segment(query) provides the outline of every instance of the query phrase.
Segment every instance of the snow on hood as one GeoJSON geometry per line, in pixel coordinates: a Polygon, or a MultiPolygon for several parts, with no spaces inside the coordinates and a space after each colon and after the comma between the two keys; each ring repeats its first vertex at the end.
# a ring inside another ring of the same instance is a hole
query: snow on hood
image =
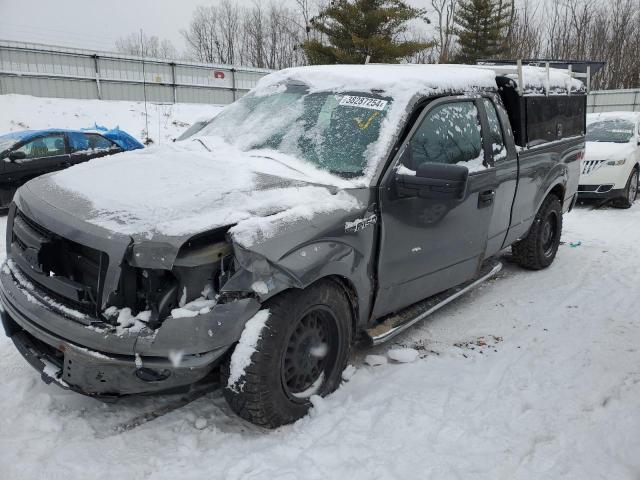
{"type": "Polygon", "coordinates": [[[96,159],[38,179],[30,184],[47,197],[48,203],[58,203],[75,215],[82,211],[88,222],[116,233],[153,239],[155,235],[182,236],[235,224],[232,234],[237,241],[245,246],[272,236],[286,223],[310,218],[315,214],[340,210],[350,211],[360,206],[357,199],[342,189],[352,186],[350,182],[318,169],[309,164],[281,154],[267,150],[243,152],[212,136],[197,141],[177,143],[96,159]],[[69,195],[76,200],[69,209],[69,195]],[[61,195],[66,201],[55,202],[61,195]],[[90,205],[89,212],[81,206],[90,205]],[[204,149],[203,141],[211,151],[204,149]]]}
{"type": "Polygon", "coordinates": [[[586,142],[585,153],[585,160],[619,160],[628,158],[633,154],[635,147],[633,142],[624,143],[604,142],[586,142]]]}

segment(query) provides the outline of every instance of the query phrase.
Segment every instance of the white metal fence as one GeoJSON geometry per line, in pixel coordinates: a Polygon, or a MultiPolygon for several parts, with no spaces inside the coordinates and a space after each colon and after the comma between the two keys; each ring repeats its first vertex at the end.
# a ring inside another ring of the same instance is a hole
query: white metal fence
{"type": "Polygon", "coordinates": [[[173,61],[136,57],[103,52],[58,47],[36,44],[29,44],[0,40],[0,94],[15,93],[46,97],[116,100],[143,100],[146,91],[146,99],[153,102],[226,104],[232,102],[252,88],[270,70],[243,68],[230,66],[173,61]]]}
{"type": "Polygon", "coordinates": [[[593,91],[589,94],[588,101],[588,113],[596,113],[612,111],[635,111],[640,112],[640,89],[630,89],[626,90],[607,90],[593,91]]]}
{"type": "MultiPolygon", "coordinates": [[[[148,101],[162,103],[194,103],[229,104],[254,87],[260,78],[270,72],[269,70],[187,62],[171,61],[136,57],[110,53],[0,40],[0,94],[15,93],[46,97],[117,100],[143,100],[145,93],[148,101]]],[[[619,110],[640,111],[640,89],[630,90],[612,90],[592,91],[588,98],[588,113],[619,110]]]]}

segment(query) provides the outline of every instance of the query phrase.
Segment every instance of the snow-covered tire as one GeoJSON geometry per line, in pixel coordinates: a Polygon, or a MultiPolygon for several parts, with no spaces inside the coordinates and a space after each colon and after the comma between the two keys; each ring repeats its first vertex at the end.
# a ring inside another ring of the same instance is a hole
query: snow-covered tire
{"type": "Polygon", "coordinates": [[[622,208],[626,209],[631,207],[635,201],[638,193],[639,175],[638,167],[636,166],[632,171],[630,175],[626,184],[624,192],[625,196],[618,199],[613,200],[612,205],[617,208],[622,208]]]}
{"type": "Polygon", "coordinates": [[[544,201],[538,211],[531,227],[526,237],[511,246],[514,260],[521,266],[528,269],[537,270],[546,268],[554,261],[560,242],[562,230],[562,205],[560,199],[551,193],[544,201]]]}
{"type": "Polygon", "coordinates": [[[234,359],[233,354],[221,367],[221,381],[224,396],[232,410],[245,420],[263,427],[273,428],[290,423],[304,416],[311,405],[309,398],[312,394],[324,396],[334,391],[340,384],[342,372],[349,358],[352,338],[352,315],[350,305],[344,290],[332,280],[322,280],[303,290],[289,290],[275,297],[263,306],[270,311],[244,373],[230,385],[229,379],[234,359]]]}

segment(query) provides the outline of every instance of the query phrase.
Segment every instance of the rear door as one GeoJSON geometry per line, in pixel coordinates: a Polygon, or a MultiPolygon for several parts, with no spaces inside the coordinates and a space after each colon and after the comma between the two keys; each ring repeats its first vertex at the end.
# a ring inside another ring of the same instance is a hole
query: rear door
{"type": "Polygon", "coordinates": [[[71,150],[71,163],[74,164],[80,163],[91,159],[121,152],[122,150],[117,144],[97,133],[71,132],[69,134],[71,150]]]}
{"type": "Polygon", "coordinates": [[[378,266],[378,293],[374,307],[374,316],[378,317],[390,313],[463,282],[473,277],[485,255],[489,226],[492,215],[496,184],[496,175],[488,149],[488,143],[483,141],[487,129],[480,98],[449,97],[432,101],[420,115],[392,164],[383,177],[380,188],[381,233],[378,266]]]}
{"type": "Polygon", "coordinates": [[[85,133],[88,140],[89,152],[89,159],[113,154],[121,152],[122,150],[116,143],[101,135],[96,133],[85,133]]]}

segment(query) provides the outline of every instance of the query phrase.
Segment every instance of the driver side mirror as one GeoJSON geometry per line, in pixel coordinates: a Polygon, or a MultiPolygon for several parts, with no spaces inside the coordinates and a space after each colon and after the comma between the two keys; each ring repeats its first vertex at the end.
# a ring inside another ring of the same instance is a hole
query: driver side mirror
{"type": "Polygon", "coordinates": [[[23,160],[27,157],[25,152],[23,151],[14,151],[9,154],[8,158],[10,162],[14,162],[18,160],[23,160]]]}

